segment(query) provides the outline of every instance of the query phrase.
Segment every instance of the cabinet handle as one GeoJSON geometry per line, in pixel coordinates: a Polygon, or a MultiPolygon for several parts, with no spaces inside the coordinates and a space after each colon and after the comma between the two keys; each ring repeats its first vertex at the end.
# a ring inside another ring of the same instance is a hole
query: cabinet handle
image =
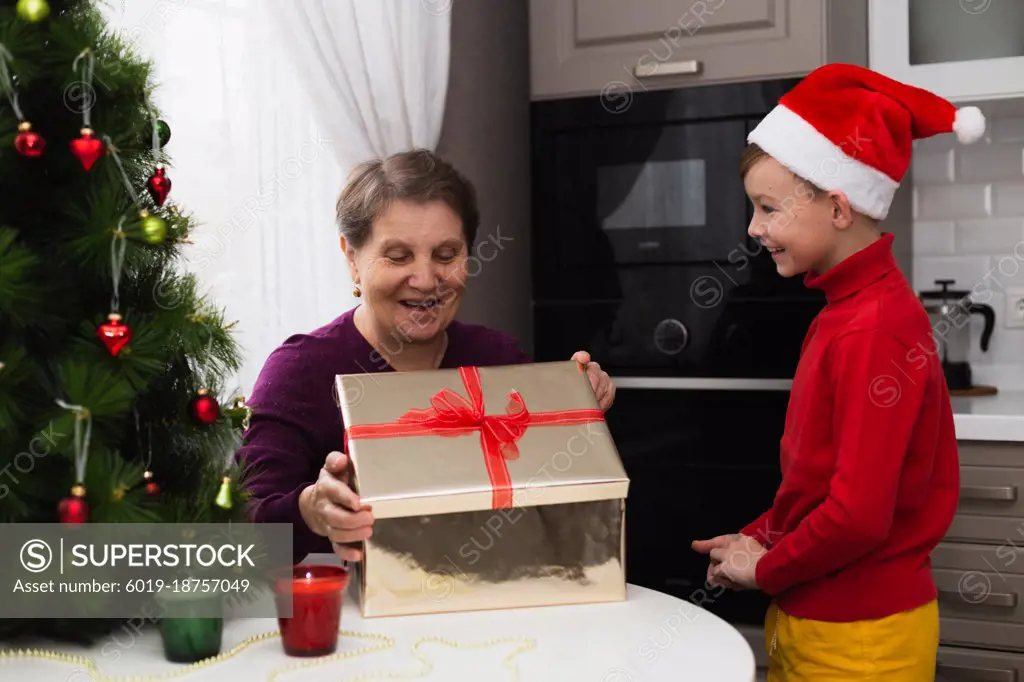
{"type": "Polygon", "coordinates": [[[961,486],[960,495],[962,499],[977,500],[993,500],[1012,501],[1017,499],[1017,486],[961,486]]]}
{"type": "Polygon", "coordinates": [[[967,599],[959,592],[950,590],[939,590],[938,595],[940,600],[948,602],[956,602],[968,605],[986,606],[1008,608],[1015,608],[1017,605],[1017,593],[996,593],[992,592],[987,594],[981,599],[974,601],[967,599]]]}
{"type": "Polygon", "coordinates": [[[638,78],[644,78],[658,76],[667,76],[699,73],[701,68],[701,62],[697,60],[683,60],[674,62],[661,62],[638,64],[634,67],[634,75],[638,78]]]}
{"type": "Polygon", "coordinates": [[[1018,682],[1017,671],[1010,669],[993,669],[950,665],[938,662],[936,672],[940,679],[952,682],[1018,682]]]}

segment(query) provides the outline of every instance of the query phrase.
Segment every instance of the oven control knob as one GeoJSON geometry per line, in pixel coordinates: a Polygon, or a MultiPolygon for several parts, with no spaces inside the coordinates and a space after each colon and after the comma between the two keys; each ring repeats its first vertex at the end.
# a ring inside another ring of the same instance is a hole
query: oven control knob
{"type": "Polygon", "coordinates": [[[689,339],[689,332],[685,325],[681,322],[675,319],[665,319],[658,323],[654,331],[654,343],[657,349],[663,353],[669,355],[674,355],[680,353],[687,346],[689,339]]]}

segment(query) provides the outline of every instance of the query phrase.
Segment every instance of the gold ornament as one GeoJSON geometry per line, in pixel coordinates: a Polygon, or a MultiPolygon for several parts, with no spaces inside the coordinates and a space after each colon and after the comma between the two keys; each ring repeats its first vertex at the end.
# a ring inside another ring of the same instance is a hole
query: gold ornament
{"type": "Polygon", "coordinates": [[[220,488],[215,499],[215,504],[222,509],[229,510],[233,505],[231,493],[231,477],[224,475],[220,488]]]}
{"type": "Polygon", "coordinates": [[[19,0],[16,7],[17,14],[22,19],[29,22],[37,22],[42,21],[48,17],[50,10],[48,3],[44,0],[19,0]]]}
{"type": "Polygon", "coordinates": [[[252,412],[252,408],[247,406],[243,395],[238,395],[232,402],[229,408],[225,410],[225,414],[230,418],[233,427],[245,431],[249,429],[252,412]]]}
{"type": "Polygon", "coordinates": [[[112,501],[117,502],[123,501],[128,489],[123,483],[116,486],[112,492],[111,497],[112,501]]]}
{"type": "Polygon", "coordinates": [[[86,490],[83,484],[75,484],[71,489],[71,495],[76,498],[83,498],[86,494],[86,490]]]}
{"type": "Polygon", "coordinates": [[[360,288],[357,283],[353,288],[352,292],[354,297],[358,298],[361,297],[361,293],[362,293],[360,288]]]}

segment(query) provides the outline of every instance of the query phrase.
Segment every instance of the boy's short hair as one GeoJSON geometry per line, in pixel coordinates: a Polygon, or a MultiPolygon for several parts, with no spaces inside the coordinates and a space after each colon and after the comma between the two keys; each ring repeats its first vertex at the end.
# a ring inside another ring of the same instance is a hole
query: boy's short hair
{"type": "MultiPolygon", "coordinates": [[[[739,167],[741,179],[745,179],[750,170],[760,161],[766,158],[771,158],[770,155],[755,143],[749,143],[741,155],[739,162],[739,167]]],[[[825,191],[812,182],[793,173],[793,175],[808,186],[812,193],[816,195],[825,191]]]]}

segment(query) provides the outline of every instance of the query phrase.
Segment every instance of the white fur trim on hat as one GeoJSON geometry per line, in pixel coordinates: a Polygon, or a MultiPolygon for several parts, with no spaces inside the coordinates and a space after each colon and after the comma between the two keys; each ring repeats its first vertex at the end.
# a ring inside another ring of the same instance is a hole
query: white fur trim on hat
{"type": "MultiPolygon", "coordinates": [[[[880,220],[885,218],[899,183],[881,171],[851,157],[804,119],[782,104],[775,107],[755,128],[748,136],[748,142],[754,143],[798,176],[825,190],[844,192],[852,207],[857,211],[880,220]]],[[[845,143],[851,146],[872,141],[852,138],[845,143]]]]}
{"type": "Polygon", "coordinates": [[[986,127],[986,120],[979,108],[971,106],[958,109],[956,112],[952,128],[960,142],[966,144],[970,144],[977,141],[983,137],[986,127]]]}

